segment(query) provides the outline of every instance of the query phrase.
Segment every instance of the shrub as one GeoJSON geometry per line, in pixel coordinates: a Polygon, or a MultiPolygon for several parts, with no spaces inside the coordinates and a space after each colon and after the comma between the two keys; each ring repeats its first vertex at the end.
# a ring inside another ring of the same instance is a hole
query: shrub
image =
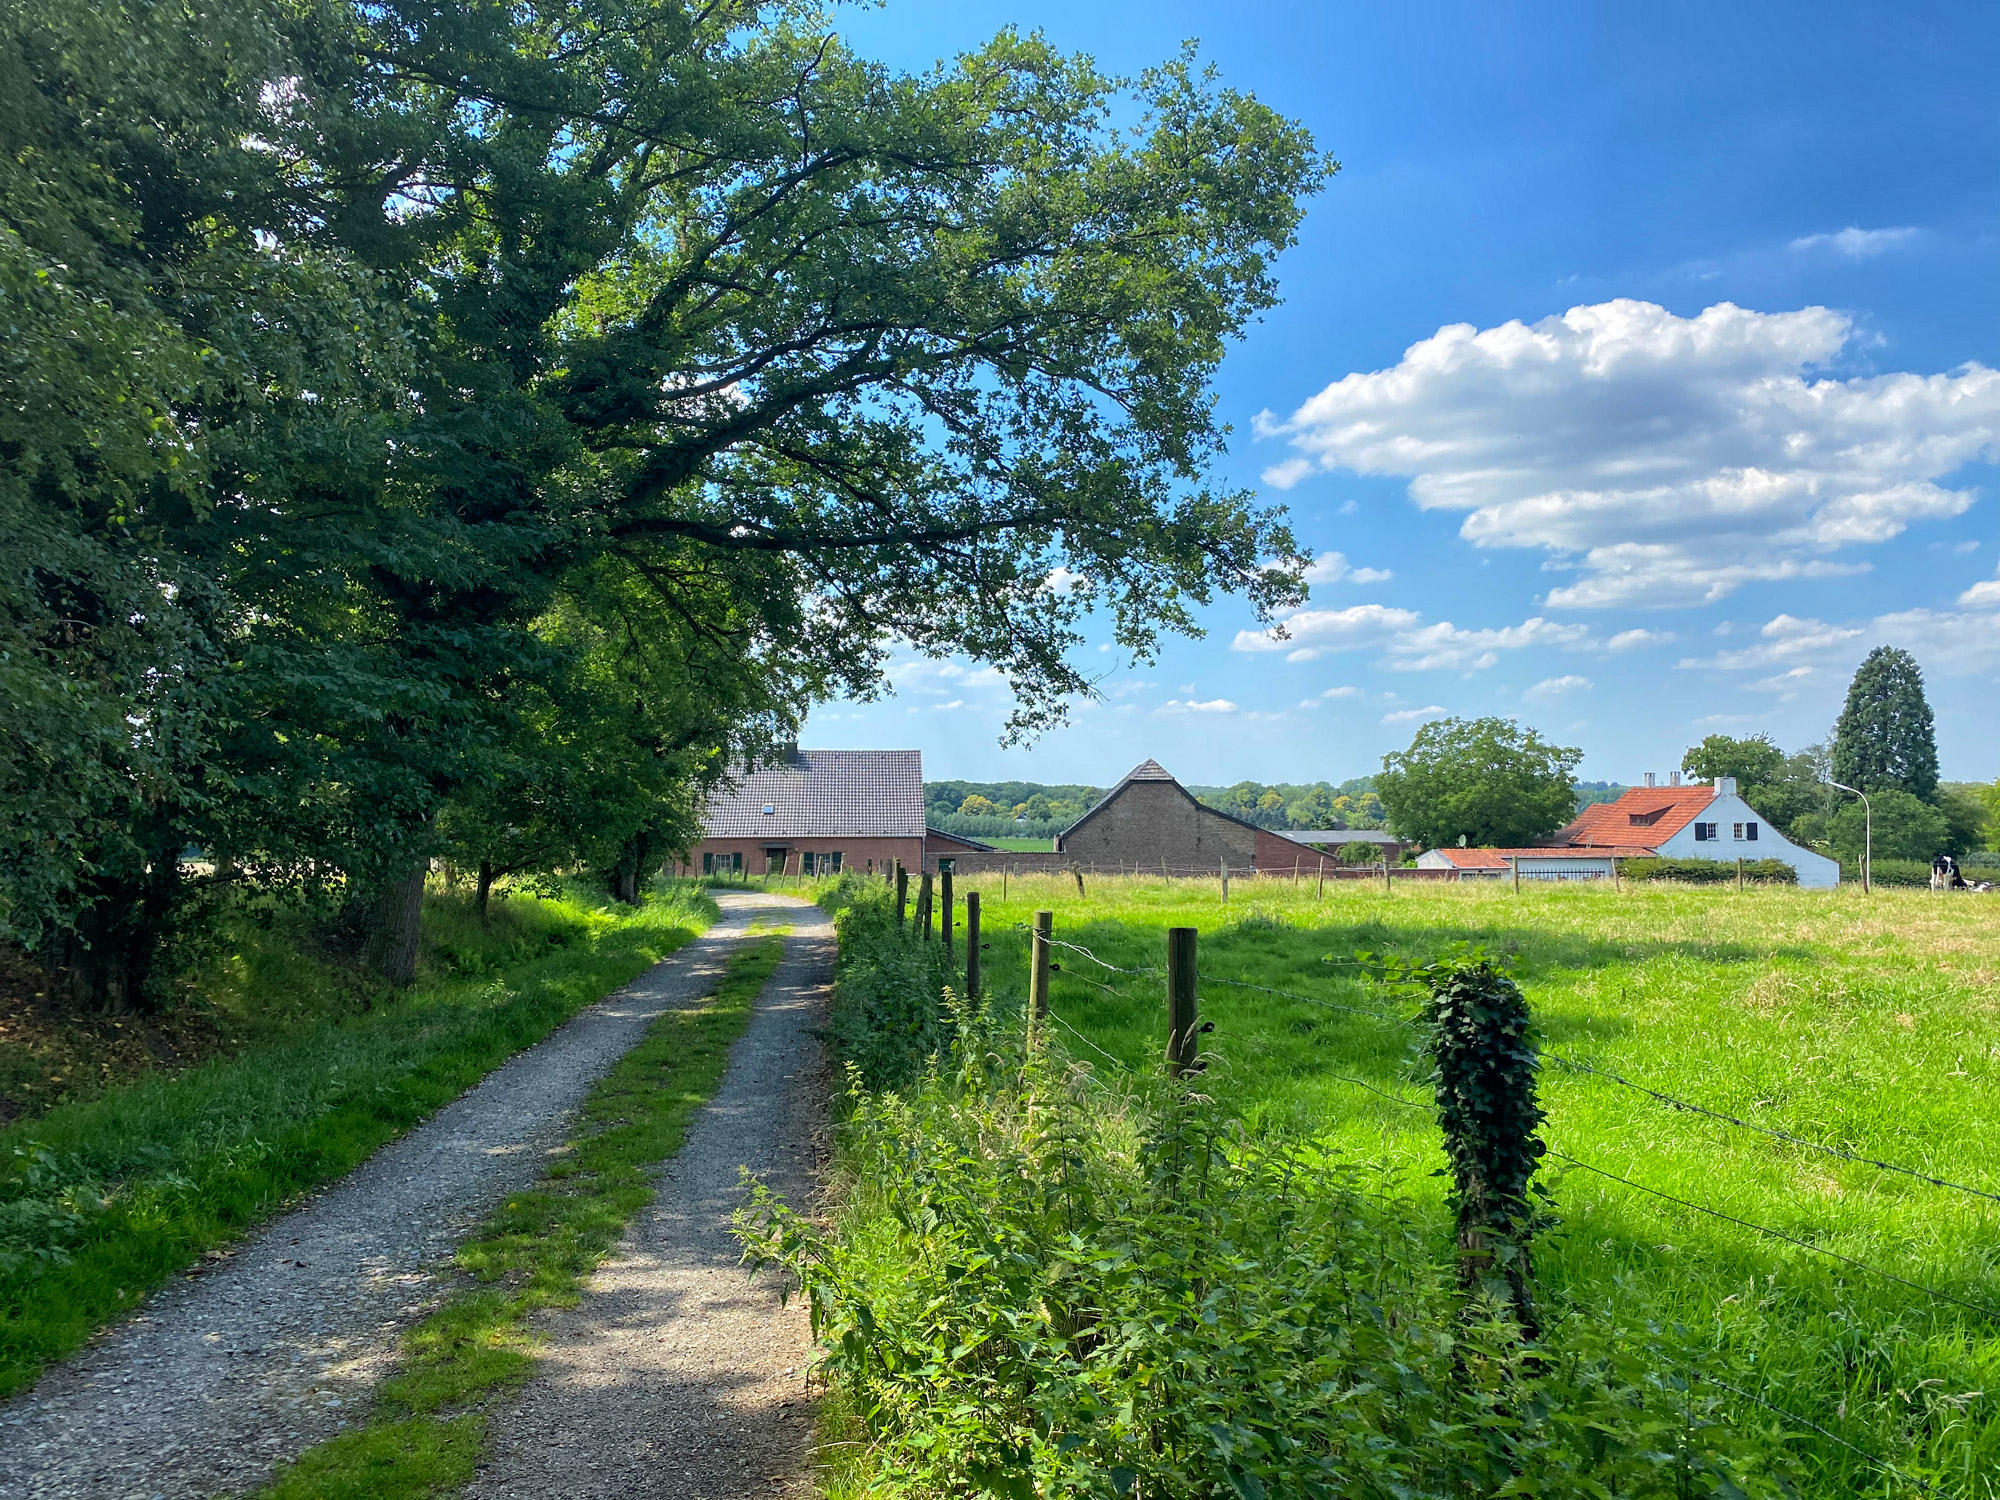
{"type": "Polygon", "coordinates": [[[899,1089],[915,1079],[947,1039],[947,1017],[942,1001],[947,977],[939,946],[913,940],[896,922],[893,895],[877,882],[846,876],[821,895],[821,904],[834,913],[840,948],[829,1034],[866,1089],[899,1089]]]}
{"type": "MultiPolygon", "coordinates": [[[[1656,880],[1698,884],[1733,883],[1737,875],[1737,867],[1733,862],[1698,859],[1638,858],[1619,861],[1619,868],[1626,878],[1641,881],[1656,880]]],[[[1758,883],[1797,885],[1797,871],[1781,859],[1746,860],[1743,866],[1744,879],[1758,883]]]]}

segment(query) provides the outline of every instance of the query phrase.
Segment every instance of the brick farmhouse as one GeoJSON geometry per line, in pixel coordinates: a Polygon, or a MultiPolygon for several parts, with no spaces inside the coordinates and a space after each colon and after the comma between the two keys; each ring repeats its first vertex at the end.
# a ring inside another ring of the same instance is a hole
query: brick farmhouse
{"type": "Polygon", "coordinates": [[[779,874],[884,873],[900,861],[909,871],[935,870],[937,857],[992,847],[926,828],[921,752],[912,750],[790,750],[772,765],[736,772],[710,796],[704,813],[702,839],[690,849],[681,871],[692,874],[779,874]]]}

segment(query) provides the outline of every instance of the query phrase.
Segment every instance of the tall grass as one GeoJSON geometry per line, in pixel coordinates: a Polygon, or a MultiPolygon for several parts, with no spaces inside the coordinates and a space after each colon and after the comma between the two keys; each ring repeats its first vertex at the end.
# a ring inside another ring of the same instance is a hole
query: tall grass
{"type": "Polygon", "coordinates": [[[299,1019],[290,1027],[261,1010],[262,1039],[228,1057],[170,1077],[150,1077],[0,1132],[0,1394],[17,1388],[184,1266],[282,1208],[298,1194],[347,1172],[383,1143],[436,1110],[501,1062],[693,936],[713,916],[713,904],[686,886],[668,886],[635,910],[615,910],[583,896],[510,899],[483,925],[467,901],[435,895],[426,902],[423,974],[416,986],[354,1014],[326,1004],[313,987],[335,983],[307,953],[270,944],[246,949],[235,981],[245,986],[293,985],[299,1019]]]}
{"type": "MultiPolygon", "coordinates": [[[[1427,1103],[1400,1003],[1341,960],[1361,949],[1426,958],[1461,942],[1515,954],[1546,1047],[1661,1090],[1784,1131],[2000,1194],[2000,900],[1899,891],[1702,890],[1668,887],[1416,885],[1382,888],[1238,881],[1225,908],[1217,883],[1095,878],[1081,900],[1068,878],[1014,877],[1003,904],[998,879],[967,878],[983,894],[988,987],[1003,995],[1025,988],[1023,925],[1037,906],[1055,909],[1057,935],[1124,969],[1161,967],[1166,926],[1201,928],[1202,1015],[1216,1024],[1205,1088],[1254,1135],[1309,1132],[1333,1163],[1363,1166],[1383,1189],[1405,1195],[1442,1252],[1449,1241],[1437,1134],[1427,1103]],[[1221,984],[1225,978],[1310,997],[1304,1000],[1221,984]]],[[[1561,1226],[1537,1250],[1540,1283],[1562,1319],[1637,1319],[1665,1330],[1688,1369],[1737,1386],[1736,1420],[1787,1434],[1809,1494],[1916,1493],[1809,1423],[1958,1497],[2000,1494],[2000,1318],[2000,1252],[2000,1203],[1931,1186],[1666,1107],[1609,1081],[1549,1065],[1541,1083],[1553,1148],[1638,1184],[1879,1268],[1914,1288],[1577,1168],[1547,1167],[1561,1226]]],[[[1051,1004],[1072,1054],[1101,1068],[1153,1069],[1165,1045],[1162,985],[1060,948],[1051,1004]]]]}

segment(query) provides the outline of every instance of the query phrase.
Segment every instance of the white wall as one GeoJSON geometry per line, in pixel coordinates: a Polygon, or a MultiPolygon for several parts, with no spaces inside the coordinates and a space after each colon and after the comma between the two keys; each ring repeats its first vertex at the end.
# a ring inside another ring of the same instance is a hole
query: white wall
{"type": "Polygon", "coordinates": [[[1656,847],[1663,858],[1704,859],[1733,863],[1736,859],[1779,859],[1797,870],[1800,887],[1829,888],[1839,884],[1839,867],[1836,861],[1790,842],[1735,792],[1731,782],[1729,790],[1721,790],[1705,810],[1670,838],[1656,847]],[[1719,838],[1712,841],[1696,841],[1694,822],[1716,823],[1719,838]],[[1759,836],[1754,840],[1734,838],[1737,824],[1757,823],[1759,836]]]}

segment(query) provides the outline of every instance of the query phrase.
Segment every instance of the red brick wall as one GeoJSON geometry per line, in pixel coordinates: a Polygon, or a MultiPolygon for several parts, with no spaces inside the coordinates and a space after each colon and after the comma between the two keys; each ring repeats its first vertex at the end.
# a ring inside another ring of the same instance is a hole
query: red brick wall
{"type": "Polygon", "coordinates": [[[741,853],[745,873],[761,875],[767,871],[765,848],[785,845],[785,874],[801,874],[802,852],[810,851],[817,855],[841,852],[843,870],[861,874],[880,873],[899,859],[912,871],[920,869],[923,856],[923,841],[913,838],[816,838],[780,839],[719,838],[703,840],[692,847],[688,861],[680,867],[682,873],[700,874],[705,853],[716,854],[718,867],[727,855],[741,853]]]}

